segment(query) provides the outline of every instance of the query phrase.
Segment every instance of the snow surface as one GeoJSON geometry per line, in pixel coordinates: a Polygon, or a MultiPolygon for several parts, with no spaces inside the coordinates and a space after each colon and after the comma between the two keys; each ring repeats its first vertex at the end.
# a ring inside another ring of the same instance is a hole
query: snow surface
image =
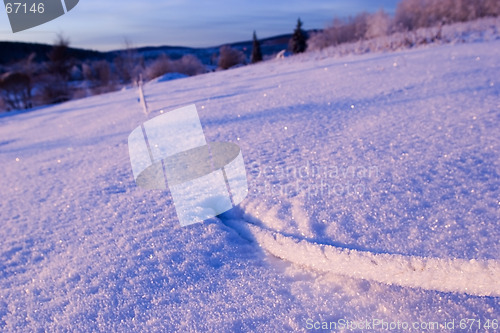
{"type": "Polygon", "coordinates": [[[318,52],[190,78],[145,84],[144,92],[152,117],[195,102],[207,140],[236,142],[241,148],[246,165],[250,194],[237,209],[200,224],[180,228],[169,191],[145,191],[135,186],[126,144],[129,133],[146,120],[135,88],[24,113],[4,114],[0,119],[0,162],[2,166],[0,212],[0,331],[15,332],[73,331],[258,332],[306,331],[306,321],[366,320],[443,322],[468,318],[485,320],[500,319],[499,275],[500,145],[500,40],[481,43],[429,47],[392,53],[376,53],[335,59],[318,52]]]}

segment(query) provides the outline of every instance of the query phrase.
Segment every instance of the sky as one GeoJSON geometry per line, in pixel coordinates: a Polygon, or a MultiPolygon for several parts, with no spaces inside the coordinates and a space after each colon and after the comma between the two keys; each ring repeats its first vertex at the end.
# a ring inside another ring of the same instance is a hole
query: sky
{"type": "Polygon", "coordinates": [[[251,39],[253,30],[261,38],[292,32],[299,16],[304,23],[304,29],[324,28],[336,17],[347,17],[363,11],[374,12],[381,8],[390,13],[394,12],[398,0],[251,0],[214,0],[210,1],[190,0],[171,0],[167,1],[149,0],[124,0],[120,1],[80,0],[79,4],[65,15],[47,23],[22,32],[12,33],[5,9],[0,10],[0,41],[20,41],[52,44],[60,33],[69,39],[72,47],[77,47],[105,51],[123,48],[127,39],[135,47],[168,45],[198,47],[218,46],[227,43],[251,39]]]}

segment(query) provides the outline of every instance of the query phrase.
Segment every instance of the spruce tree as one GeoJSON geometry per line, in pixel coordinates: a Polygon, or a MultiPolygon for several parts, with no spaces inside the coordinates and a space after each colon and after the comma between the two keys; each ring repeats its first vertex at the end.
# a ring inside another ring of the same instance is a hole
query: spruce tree
{"type": "Polygon", "coordinates": [[[307,46],[306,44],[306,40],[307,38],[306,33],[302,28],[303,23],[302,22],[299,17],[297,24],[291,39],[289,43],[289,48],[291,52],[295,54],[304,52],[305,51],[307,46]]]}
{"type": "Polygon", "coordinates": [[[260,46],[260,43],[257,38],[256,33],[254,30],[253,35],[253,45],[251,57],[251,63],[256,63],[262,61],[263,59],[260,46]]]}

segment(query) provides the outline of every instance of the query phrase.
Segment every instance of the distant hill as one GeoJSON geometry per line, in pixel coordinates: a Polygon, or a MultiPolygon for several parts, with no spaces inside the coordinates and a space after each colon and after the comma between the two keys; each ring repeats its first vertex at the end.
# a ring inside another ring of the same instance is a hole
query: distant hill
{"type": "MultiPolygon", "coordinates": [[[[167,54],[172,59],[177,59],[187,54],[195,54],[204,64],[210,64],[213,55],[218,53],[221,45],[212,47],[202,48],[177,47],[173,46],[146,47],[138,48],[137,51],[143,55],[145,59],[155,58],[162,53],[167,54]]],[[[261,44],[261,50],[264,56],[275,54],[288,47],[288,42],[292,35],[290,34],[285,34],[262,39],[260,40],[261,44]]],[[[249,57],[252,50],[252,40],[223,44],[224,45],[228,45],[234,48],[242,51],[249,57]]],[[[112,52],[120,52],[120,50],[112,52]]]]}
{"type": "MultiPolygon", "coordinates": [[[[36,54],[35,61],[40,62],[48,60],[47,55],[53,46],[47,44],[16,42],[0,42],[0,65],[7,65],[18,61],[27,57],[32,53],[36,54]]],[[[157,57],[161,54],[166,54],[172,59],[177,59],[187,54],[191,54],[196,55],[204,64],[210,64],[218,53],[220,46],[201,48],[195,48],[175,46],[160,46],[156,47],[143,47],[135,49],[146,59],[153,59],[157,57]]],[[[282,50],[287,48],[291,34],[285,34],[260,40],[263,56],[275,54],[282,50]]],[[[73,58],[83,61],[88,60],[102,60],[100,59],[112,60],[117,54],[124,50],[117,50],[105,52],[75,48],[70,48],[70,52],[73,58]]],[[[249,57],[252,49],[252,40],[225,44],[242,51],[249,57]]]]}
{"type": "MultiPolygon", "coordinates": [[[[47,54],[52,50],[52,46],[47,44],[17,42],[0,42],[0,65],[8,65],[12,63],[28,57],[32,53],[36,53],[35,61],[40,62],[48,60],[47,54]]],[[[72,57],[79,60],[94,59],[104,59],[108,57],[107,53],[70,47],[69,51],[72,57]]]]}

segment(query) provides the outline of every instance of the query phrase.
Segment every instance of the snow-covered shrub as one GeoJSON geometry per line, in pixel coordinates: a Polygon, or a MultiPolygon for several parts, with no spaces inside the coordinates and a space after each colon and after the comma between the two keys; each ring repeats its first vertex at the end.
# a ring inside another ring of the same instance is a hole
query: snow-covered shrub
{"type": "Polygon", "coordinates": [[[196,56],[189,54],[185,55],[181,58],[177,60],[172,60],[168,58],[165,54],[161,54],[159,57],[146,68],[146,79],[151,80],[162,76],[168,73],[178,73],[190,76],[201,74],[206,72],[206,68],[196,56]]]}
{"type": "Polygon", "coordinates": [[[444,24],[474,20],[478,18],[489,16],[498,16],[500,13],[500,1],[496,0],[402,0],[397,7],[395,17],[395,25],[401,29],[412,30],[424,27],[430,27],[440,24],[444,24]]]}
{"type": "Polygon", "coordinates": [[[158,58],[151,63],[146,69],[146,78],[149,80],[159,77],[165,74],[173,71],[170,59],[166,55],[162,53],[158,58]]]}
{"type": "Polygon", "coordinates": [[[352,18],[345,19],[335,18],[331,26],[322,31],[313,34],[308,41],[308,50],[315,50],[363,39],[386,35],[389,30],[390,24],[390,18],[384,11],[380,11],[374,14],[362,13],[352,18]]]}
{"type": "Polygon", "coordinates": [[[190,76],[201,74],[206,72],[206,68],[196,56],[191,54],[186,54],[182,58],[178,60],[173,62],[172,67],[172,71],[190,76]]]}
{"type": "Polygon", "coordinates": [[[375,38],[367,39],[349,43],[345,43],[338,45],[325,48],[321,48],[320,55],[325,56],[341,56],[349,54],[357,54],[405,49],[422,45],[437,43],[456,43],[473,42],[500,39],[500,17],[489,17],[473,21],[463,22],[440,26],[424,28],[411,31],[395,32],[387,36],[382,36],[375,38]]]}
{"type": "Polygon", "coordinates": [[[368,39],[377,37],[386,36],[389,32],[391,28],[392,21],[390,16],[382,9],[373,14],[368,16],[366,20],[367,24],[366,32],[364,37],[368,39]]]}
{"type": "Polygon", "coordinates": [[[453,23],[471,21],[485,17],[496,17],[500,15],[500,0],[403,0],[398,4],[394,19],[382,11],[371,14],[362,13],[353,18],[345,19],[335,18],[331,26],[320,32],[314,34],[308,41],[308,50],[320,50],[327,47],[369,39],[382,37],[390,33],[404,33],[405,37],[396,43],[405,47],[429,43],[441,39],[441,27],[453,23]],[[416,31],[427,27],[438,32],[427,31],[422,34],[422,30],[416,31]]]}

